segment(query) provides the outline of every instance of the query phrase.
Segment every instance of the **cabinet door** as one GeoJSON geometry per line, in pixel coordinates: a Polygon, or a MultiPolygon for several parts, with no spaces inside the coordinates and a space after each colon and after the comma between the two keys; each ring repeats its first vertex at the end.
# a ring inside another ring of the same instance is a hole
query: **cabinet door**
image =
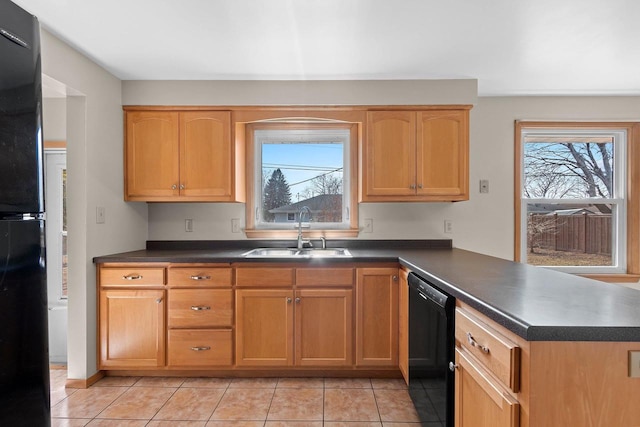
{"type": "Polygon", "coordinates": [[[456,348],[456,361],[457,367],[455,377],[455,427],[519,427],[519,403],[510,395],[476,362],[466,352],[456,348]]]}
{"type": "Polygon", "coordinates": [[[364,153],[365,157],[364,186],[364,199],[368,196],[415,195],[416,127],[416,113],[404,111],[377,111],[367,113],[367,132],[364,153]]]}
{"type": "Polygon", "coordinates": [[[158,367],[165,365],[165,325],[164,316],[165,306],[163,290],[100,290],[100,368],[115,368],[158,367]]]}
{"type": "Polygon", "coordinates": [[[417,195],[451,196],[451,200],[468,200],[468,110],[452,110],[450,111],[426,111],[418,113],[417,126],[417,195]]]}
{"type": "Polygon", "coordinates": [[[236,365],[241,366],[287,366],[293,364],[293,290],[236,290],[236,365]]]}
{"type": "Polygon", "coordinates": [[[325,290],[302,290],[296,292],[295,305],[295,329],[296,333],[295,346],[295,364],[301,366],[349,366],[353,365],[352,354],[352,290],[340,289],[325,290]]]}
{"type": "Polygon", "coordinates": [[[356,296],[356,365],[398,366],[398,268],[363,268],[357,270],[356,296]]]}
{"type": "Polygon", "coordinates": [[[404,379],[407,384],[409,384],[409,301],[408,272],[400,269],[399,274],[399,342],[399,367],[404,379]]]}
{"type": "Polygon", "coordinates": [[[153,200],[154,197],[165,198],[179,195],[179,136],[178,113],[174,112],[150,111],[132,111],[126,113],[125,200],[136,201],[153,200]]]}
{"type": "Polygon", "coordinates": [[[197,112],[180,112],[180,195],[188,197],[202,197],[209,201],[232,201],[232,166],[233,162],[230,129],[230,111],[199,111],[197,112]]]}

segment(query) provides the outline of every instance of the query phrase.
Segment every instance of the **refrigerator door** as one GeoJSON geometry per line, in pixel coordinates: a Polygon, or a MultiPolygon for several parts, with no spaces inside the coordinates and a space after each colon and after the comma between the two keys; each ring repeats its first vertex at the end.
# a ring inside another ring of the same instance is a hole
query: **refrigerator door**
{"type": "Polygon", "coordinates": [[[4,214],[27,213],[44,212],[42,171],[41,62],[40,54],[39,27],[37,19],[9,1],[0,1],[0,71],[0,219],[4,214]]]}
{"type": "Polygon", "coordinates": [[[33,220],[11,221],[0,221],[0,426],[49,426],[50,409],[49,404],[49,368],[47,325],[47,294],[45,268],[44,235],[44,221],[33,220]]]}

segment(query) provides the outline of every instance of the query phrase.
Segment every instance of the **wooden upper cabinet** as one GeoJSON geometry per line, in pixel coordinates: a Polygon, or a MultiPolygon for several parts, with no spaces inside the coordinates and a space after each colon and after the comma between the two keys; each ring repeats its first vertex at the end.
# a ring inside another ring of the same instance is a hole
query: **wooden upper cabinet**
{"type": "Polygon", "coordinates": [[[145,200],[155,198],[170,198],[179,194],[177,187],[179,180],[179,122],[177,113],[158,111],[135,111],[126,113],[125,188],[125,200],[145,200]]]}
{"type": "Polygon", "coordinates": [[[415,194],[416,113],[415,112],[397,111],[377,111],[367,113],[367,141],[365,145],[366,165],[365,175],[366,196],[395,196],[400,195],[411,196],[415,194]]]}
{"type": "Polygon", "coordinates": [[[232,156],[230,128],[230,113],[225,111],[205,111],[201,112],[188,112],[180,113],[180,132],[181,136],[180,153],[180,194],[184,196],[231,198],[232,189],[232,156]]]}
{"type": "Polygon", "coordinates": [[[125,169],[125,200],[157,202],[168,201],[201,201],[205,202],[226,201],[241,201],[243,196],[236,185],[236,174],[244,172],[235,166],[242,164],[236,157],[235,146],[232,140],[231,131],[231,115],[229,111],[171,111],[153,110],[147,111],[127,110],[125,126],[126,130],[125,169]]]}
{"type": "Polygon", "coordinates": [[[417,194],[436,197],[441,196],[449,197],[453,200],[468,200],[468,110],[453,110],[451,111],[426,111],[417,113],[417,173],[417,194]]]}
{"type": "Polygon", "coordinates": [[[406,201],[455,201],[468,199],[468,109],[446,109],[442,110],[408,111],[371,111],[367,113],[367,128],[363,150],[363,168],[361,180],[361,202],[406,201]]]}

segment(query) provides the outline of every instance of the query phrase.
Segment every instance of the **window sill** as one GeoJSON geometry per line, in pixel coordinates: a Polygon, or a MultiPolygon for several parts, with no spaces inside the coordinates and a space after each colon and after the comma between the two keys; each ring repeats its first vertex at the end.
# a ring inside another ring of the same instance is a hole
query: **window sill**
{"type": "MultiPolygon", "coordinates": [[[[247,238],[258,238],[297,239],[298,234],[298,230],[277,230],[255,229],[245,229],[245,234],[247,238]]],[[[346,229],[344,230],[307,230],[303,231],[304,238],[318,238],[323,237],[331,239],[344,238],[353,238],[358,237],[359,229],[346,229]]]]}
{"type": "Polygon", "coordinates": [[[611,283],[637,283],[640,279],[640,275],[636,274],[576,274],[579,276],[595,280],[611,283]]]}

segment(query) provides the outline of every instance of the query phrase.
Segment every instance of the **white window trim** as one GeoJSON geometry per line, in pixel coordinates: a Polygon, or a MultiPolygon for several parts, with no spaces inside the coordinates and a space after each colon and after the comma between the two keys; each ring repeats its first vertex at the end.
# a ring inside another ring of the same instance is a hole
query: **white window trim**
{"type": "Polygon", "coordinates": [[[522,128],[520,138],[519,160],[520,164],[519,188],[520,198],[520,262],[527,263],[527,205],[533,203],[562,203],[569,204],[574,201],[570,199],[555,199],[525,198],[523,194],[524,178],[524,149],[526,137],[531,136],[597,136],[613,136],[614,152],[614,198],[574,199],[578,203],[602,203],[611,204],[616,207],[612,210],[612,266],[543,266],[555,270],[577,274],[621,274],[627,272],[627,204],[625,195],[627,194],[627,152],[628,136],[625,129],[582,129],[578,128],[572,129],[568,126],[566,129],[552,128],[522,128]]]}

